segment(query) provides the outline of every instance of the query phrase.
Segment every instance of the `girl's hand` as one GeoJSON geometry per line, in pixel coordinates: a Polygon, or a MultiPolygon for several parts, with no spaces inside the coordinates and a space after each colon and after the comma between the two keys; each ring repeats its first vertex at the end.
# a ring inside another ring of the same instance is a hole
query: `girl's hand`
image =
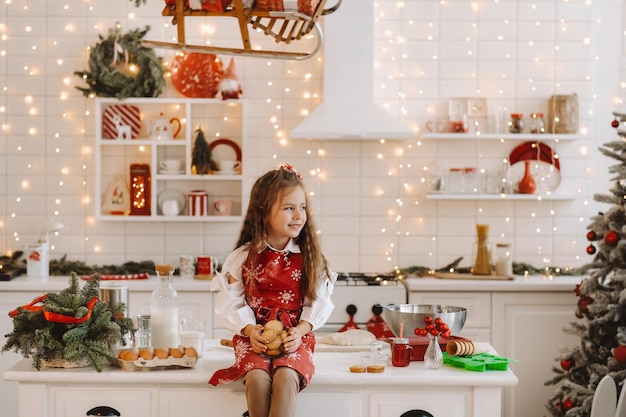
{"type": "Polygon", "coordinates": [[[297,326],[288,329],[287,334],[283,341],[283,348],[285,353],[291,353],[296,351],[298,347],[302,344],[302,336],[297,326]]]}
{"type": "Polygon", "coordinates": [[[248,333],[248,337],[249,337],[252,348],[255,353],[264,353],[267,349],[266,343],[269,343],[266,339],[261,336],[263,329],[263,325],[257,324],[253,326],[252,325],[248,325],[244,334],[248,333]]]}
{"type": "Polygon", "coordinates": [[[295,352],[299,348],[302,343],[302,337],[311,331],[312,331],[312,325],[306,321],[302,321],[296,326],[288,329],[288,333],[283,342],[283,348],[286,353],[290,353],[295,352]]]}

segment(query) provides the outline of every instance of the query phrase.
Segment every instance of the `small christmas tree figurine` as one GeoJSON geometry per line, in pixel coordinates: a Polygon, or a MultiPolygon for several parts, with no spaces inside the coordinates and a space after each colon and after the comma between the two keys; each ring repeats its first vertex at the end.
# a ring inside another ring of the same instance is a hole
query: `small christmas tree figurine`
{"type": "Polygon", "coordinates": [[[196,175],[205,175],[217,170],[217,165],[212,158],[212,153],[210,147],[205,138],[203,130],[199,127],[196,131],[196,137],[192,153],[192,167],[196,175]]]}
{"type": "MultiPolygon", "coordinates": [[[[602,154],[620,162],[608,169],[613,174],[614,186],[610,189],[611,194],[594,194],[594,200],[612,205],[608,210],[593,217],[586,236],[589,243],[586,250],[589,255],[595,255],[593,261],[582,268],[582,272],[589,275],[574,289],[578,299],[575,315],[581,321],[572,323],[563,331],[581,337],[580,345],[563,351],[558,359],[558,365],[552,369],[557,375],[545,384],[557,386],[555,393],[546,406],[554,417],[586,417],[590,415],[594,392],[601,379],[608,374],[616,381],[623,381],[626,377],[626,139],[603,144],[599,149],[602,154]]],[[[611,125],[617,129],[626,119],[626,114],[614,113],[615,119],[611,125]]],[[[626,132],[618,129],[617,133],[621,138],[626,138],[626,132]]],[[[618,390],[624,389],[620,382],[618,390]]]]}

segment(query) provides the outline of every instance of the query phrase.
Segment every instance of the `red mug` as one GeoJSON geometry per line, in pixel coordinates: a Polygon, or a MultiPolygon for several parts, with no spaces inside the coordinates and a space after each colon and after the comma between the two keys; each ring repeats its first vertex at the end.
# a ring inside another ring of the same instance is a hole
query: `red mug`
{"type": "Polygon", "coordinates": [[[197,256],[197,275],[211,275],[215,273],[217,268],[217,263],[215,258],[210,256],[197,256]]]}

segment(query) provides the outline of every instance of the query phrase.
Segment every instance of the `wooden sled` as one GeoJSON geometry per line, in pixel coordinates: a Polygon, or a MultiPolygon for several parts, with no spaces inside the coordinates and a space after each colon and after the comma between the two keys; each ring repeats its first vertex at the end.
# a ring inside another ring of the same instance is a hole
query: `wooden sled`
{"type": "Polygon", "coordinates": [[[178,43],[146,40],[141,41],[144,47],[172,49],[189,52],[221,54],[296,60],[303,60],[311,57],[319,51],[323,43],[323,35],[318,19],[337,10],[341,4],[342,0],[338,0],[333,7],[324,9],[327,0],[321,0],[311,16],[294,11],[287,11],[281,12],[244,8],[242,0],[234,0],[227,10],[223,12],[215,12],[203,10],[191,9],[185,6],[185,0],[176,0],[174,5],[166,5],[162,12],[162,16],[172,16],[172,24],[177,26],[178,43]],[[242,48],[230,48],[205,45],[188,45],[185,40],[185,18],[192,16],[224,16],[236,18],[238,22],[242,41],[242,48]],[[255,50],[251,48],[249,27],[265,35],[273,37],[276,43],[290,44],[301,39],[314,30],[317,44],[311,52],[294,52],[274,50],[255,50]]]}

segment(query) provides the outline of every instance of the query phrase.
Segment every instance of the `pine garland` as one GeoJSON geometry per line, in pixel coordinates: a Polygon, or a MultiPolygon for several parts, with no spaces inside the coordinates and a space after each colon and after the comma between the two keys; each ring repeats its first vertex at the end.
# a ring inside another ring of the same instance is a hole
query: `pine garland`
{"type": "Polygon", "coordinates": [[[104,363],[116,360],[113,349],[118,343],[125,344],[124,336],[133,332],[133,324],[130,318],[124,317],[125,305],[120,303],[112,308],[106,303],[98,300],[94,305],[90,318],[79,324],[65,324],[48,321],[44,316],[44,311],[55,313],[78,319],[85,316],[88,312],[87,305],[91,299],[99,296],[100,277],[98,273],[81,288],[77,274],[72,271],[69,287],[58,293],[48,293],[43,303],[43,309],[32,311],[22,307],[17,308],[17,313],[13,318],[13,331],[6,335],[6,342],[1,352],[12,350],[32,359],[34,368],[40,370],[43,362],[58,359],[80,362],[85,359],[100,372],[104,363]]]}
{"type": "Polygon", "coordinates": [[[75,75],[79,76],[87,83],[88,87],[76,87],[86,98],[94,94],[100,97],[116,97],[120,99],[131,97],[156,97],[160,95],[165,85],[164,72],[161,59],[157,57],[153,49],[141,46],[141,40],[149,30],[149,25],[142,30],[136,29],[122,35],[119,23],[113,28],[109,29],[106,39],[99,35],[101,42],[94,46],[90,54],[89,63],[90,71],[75,71],[75,75]]]}

